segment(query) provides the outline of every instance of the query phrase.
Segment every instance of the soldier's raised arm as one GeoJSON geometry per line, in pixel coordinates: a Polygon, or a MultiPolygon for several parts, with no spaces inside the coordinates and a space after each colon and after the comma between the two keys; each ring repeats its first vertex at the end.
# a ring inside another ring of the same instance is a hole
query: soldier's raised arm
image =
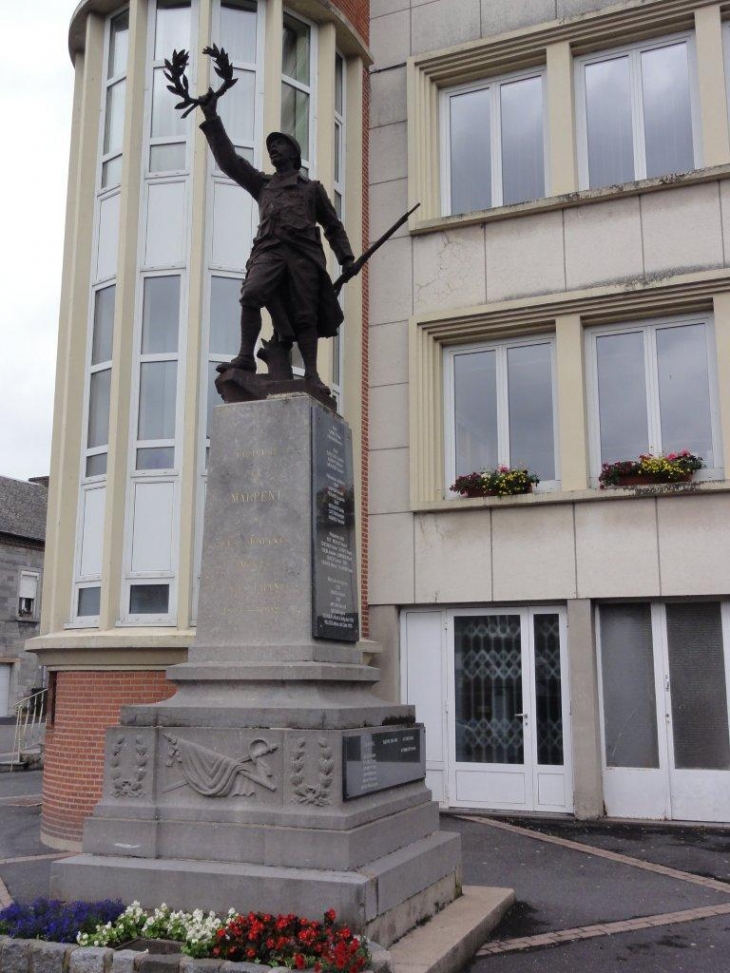
{"type": "Polygon", "coordinates": [[[210,89],[200,100],[200,106],[205,116],[205,121],[199,126],[205,135],[216,162],[222,172],[249,192],[257,200],[265,182],[265,175],[237,153],[225,130],[223,123],[217,112],[217,95],[210,89]]]}

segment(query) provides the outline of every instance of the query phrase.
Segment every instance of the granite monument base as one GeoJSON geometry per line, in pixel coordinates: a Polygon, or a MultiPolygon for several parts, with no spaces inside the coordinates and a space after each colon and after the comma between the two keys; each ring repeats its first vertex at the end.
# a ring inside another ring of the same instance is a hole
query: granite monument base
{"type": "Polygon", "coordinates": [[[215,410],[206,509],[198,629],[187,663],[168,670],[177,695],[156,705],[124,707],[120,724],[107,732],[104,795],[84,827],[84,854],[53,864],[52,895],[64,898],[118,897],[154,908],[163,901],[176,908],[260,910],[318,916],[331,907],[354,928],[387,945],[461,894],[460,836],[438,832],[438,809],[425,785],[425,741],[412,707],[387,703],[372,692],[379,672],[364,663],[359,633],[353,478],[349,430],[343,420],[304,394],[223,406],[215,410]]]}

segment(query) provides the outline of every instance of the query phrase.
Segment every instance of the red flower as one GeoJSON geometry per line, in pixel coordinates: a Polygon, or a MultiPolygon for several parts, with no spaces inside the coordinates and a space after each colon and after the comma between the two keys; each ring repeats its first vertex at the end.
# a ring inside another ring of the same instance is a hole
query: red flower
{"type": "Polygon", "coordinates": [[[306,965],[306,961],[304,955],[300,953],[296,953],[294,957],[294,962],[297,969],[304,969],[306,965]]]}

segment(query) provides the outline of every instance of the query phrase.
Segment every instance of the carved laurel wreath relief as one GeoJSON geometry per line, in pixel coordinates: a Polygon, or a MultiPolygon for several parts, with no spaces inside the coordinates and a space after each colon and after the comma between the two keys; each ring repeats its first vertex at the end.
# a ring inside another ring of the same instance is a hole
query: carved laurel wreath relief
{"type": "Polygon", "coordinates": [[[292,803],[296,803],[320,806],[331,804],[330,792],[333,780],[334,766],[331,748],[325,738],[317,741],[319,750],[316,782],[307,781],[306,763],[307,742],[305,738],[299,738],[292,754],[290,779],[293,791],[292,803]]]}
{"type": "Polygon", "coordinates": [[[122,757],[129,743],[129,738],[124,735],[118,735],[115,740],[112,749],[110,762],[113,793],[115,797],[141,797],[144,792],[144,779],[147,773],[148,753],[148,748],[143,738],[139,736],[135,737],[134,744],[134,769],[130,777],[122,777],[122,757]]]}

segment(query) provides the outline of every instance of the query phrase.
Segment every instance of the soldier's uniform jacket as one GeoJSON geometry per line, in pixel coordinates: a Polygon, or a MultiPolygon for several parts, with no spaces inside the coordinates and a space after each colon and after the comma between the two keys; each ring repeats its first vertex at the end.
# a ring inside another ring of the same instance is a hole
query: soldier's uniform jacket
{"type": "Polygon", "coordinates": [[[260,171],[236,153],[219,117],[204,121],[201,125],[219,168],[230,178],[249,192],[259,204],[260,222],[247,267],[248,272],[254,267],[257,257],[268,249],[283,244],[289,244],[292,259],[312,260],[320,269],[320,303],[318,331],[321,337],[333,335],[342,321],[342,314],[328,274],[318,224],[322,226],[328,241],[340,263],[354,258],[345,230],[322,184],[297,172],[268,174],[260,171]]]}

